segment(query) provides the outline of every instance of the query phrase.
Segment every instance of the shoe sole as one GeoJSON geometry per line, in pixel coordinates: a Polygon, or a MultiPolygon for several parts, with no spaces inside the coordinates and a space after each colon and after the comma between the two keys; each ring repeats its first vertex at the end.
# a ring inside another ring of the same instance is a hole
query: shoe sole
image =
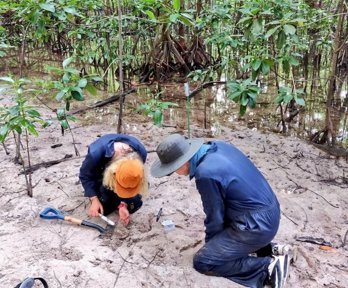
{"type": "Polygon", "coordinates": [[[291,261],[291,259],[289,255],[285,255],[284,258],[285,256],[284,263],[284,270],[283,283],[282,287],[284,288],[286,287],[286,283],[289,273],[289,269],[291,261]]]}

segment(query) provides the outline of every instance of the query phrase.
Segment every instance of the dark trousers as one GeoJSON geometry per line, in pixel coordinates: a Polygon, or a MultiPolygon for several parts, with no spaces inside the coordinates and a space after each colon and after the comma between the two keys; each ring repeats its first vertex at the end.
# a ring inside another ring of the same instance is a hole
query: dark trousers
{"type": "Polygon", "coordinates": [[[117,194],[110,190],[105,188],[103,185],[100,189],[100,195],[98,195],[98,197],[100,201],[103,206],[104,211],[104,215],[108,215],[117,210],[118,205],[122,202],[121,201],[126,203],[127,204],[127,208],[130,214],[132,214],[141,208],[142,204],[143,204],[142,200],[142,196],[139,194],[132,198],[120,198],[117,194]]]}
{"type": "Polygon", "coordinates": [[[237,283],[247,287],[258,288],[263,287],[265,282],[268,277],[268,267],[271,262],[271,256],[260,257],[248,256],[256,251],[258,255],[267,255],[270,247],[269,244],[274,237],[278,229],[279,223],[279,211],[272,210],[266,212],[264,216],[270,221],[271,230],[263,231],[258,231],[254,230],[250,231],[243,231],[229,227],[217,234],[207,242],[195,255],[193,261],[193,266],[199,272],[208,275],[225,277],[237,283]]]}

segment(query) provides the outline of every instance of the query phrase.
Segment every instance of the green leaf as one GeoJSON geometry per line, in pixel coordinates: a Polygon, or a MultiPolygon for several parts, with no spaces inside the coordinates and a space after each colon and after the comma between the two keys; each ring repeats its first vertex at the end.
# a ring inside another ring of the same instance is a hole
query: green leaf
{"type": "Polygon", "coordinates": [[[267,31],[267,33],[265,35],[266,40],[276,32],[280,26],[278,26],[280,25],[276,26],[267,31]]]}
{"type": "Polygon", "coordinates": [[[153,115],[153,120],[155,125],[160,126],[162,125],[163,117],[163,115],[161,111],[160,110],[156,110],[153,115]]]}
{"type": "Polygon", "coordinates": [[[156,20],[156,18],[153,12],[149,10],[145,11],[145,12],[150,19],[152,20],[156,20]]]}
{"type": "Polygon", "coordinates": [[[28,122],[26,126],[27,131],[31,134],[35,136],[38,136],[39,135],[36,129],[36,128],[32,123],[28,122]]]}
{"type": "Polygon", "coordinates": [[[256,101],[250,98],[249,99],[248,106],[251,108],[255,108],[256,106],[256,101]]]}
{"type": "Polygon", "coordinates": [[[52,123],[52,121],[50,120],[45,121],[41,122],[43,128],[45,128],[49,127],[52,123]]]}
{"type": "Polygon", "coordinates": [[[72,57],[68,57],[70,58],[65,59],[62,64],[63,68],[65,68],[75,59],[72,57]]]}
{"type": "Polygon", "coordinates": [[[289,61],[285,60],[282,61],[284,72],[288,74],[290,70],[290,68],[289,61]]]}
{"type": "Polygon", "coordinates": [[[240,24],[241,24],[245,22],[249,22],[254,18],[250,16],[248,16],[243,18],[237,23],[240,24]]]}
{"type": "Polygon", "coordinates": [[[171,14],[169,17],[170,22],[175,23],[176,23],[177,20],[180,15],[178,14],[171,14]]]}
{"type": "Polygon", "coordinates": [[[263,28],[262,23],[262,19],[260,18],[258,18],[253,21],[251,32],[252,30],[252,34],[257,35],[261,33],[263,28]]]}
{"type": "Polygon", "coordinates": [[[57,115],[58,120],[65,119],[66,114],[65,113],[65,109],[63,108],[58,108],[56,113],[57,115]]]}
{"type": "Polygon", "coordinates": [[[54,13],[55,11],[55,7],[53,3],[44,3],[39,5],[41,9],[42,8],[44,10],[54,13]]]}
{"type": "Polygon", "coordinates": [[[65,130],[69,128],[69,126],[68,121],[64,119],[65,120],[61,120],[60,123],[61,127],[65,130]]]}
{"type": "Polygon", "coordinates": [[[97,95],[97,91],[96,87],[90,84],[87,84],[86,87],[85,87],[88,92],[94,96],[97,95]]]}
{"type": "Polygon", "coordinates": [[[286,41],[286,36],[284,32],[282,31],[281,31],[278,33],[277,44],[278,49],[284,48],[283,47],[286,41]]]}
{"type": "Polygon", "coordinates": [[[87,80],[85,79],[80,79],[78,83],[78,85],[81,89],[82,88],[86,87],[87,83],[87,80]]]}
{"type": "Polygon", "coordinates": [[[296,58],[291,56],[289,59],[289,63],[294,66],[298,66],[300,63],[296,58]]]}
{"type": "Polygon", "coordinates": [[[3,81],[13,84],[16,82],[10,77],[0,77],[0,81],[3,81]]]}
{"type": "Polygon", "coordinates": [[[295,100],[297,104],[301,106],[305,106],[305,100],[302,98],[296,98],[295,100]]]}
{"type": "Polygon", "coordinates": [[[76,16],[80,16],[81,18],[81,15],[77,12],[76,8],[72,7],[65,7],[64,10],[66,13],[71,14],[76,16]]]}
{"type": "Polygon", "coordinates": [[[75,75],[79,75],[80,73],[80,71],[76,69],[67,67],[64,69],[64,71],[75,75]]]}
{"type": "Polygon", "coordinates": [[[261,63],[261,60],[258,59],[254,61],[253,60],[252,64],[251,64],[254,71],[257,71],[261,65],[262,61],[261,63]]]}
{"type": "Polygon", "coordinates": [[[180,0],[173,0],[173,7],[176,12],[179,12],[180,10],[180,0]]]}
{"type": "Polygon", "coordinates": [[[79,90],[75,88],[74,87],[71,91],[72,98],[78,101],[82,101],[84,100],[84,96],[83,96],[81,91],[77,91],[79,90]]]}
{"type": "Polygon", "coordinates": [[[102,82],[103,80],[103,78],[99,76],[93,76],[89,78],[92,80],[98,82],[102,82]]]}
{"type": "MultiPolygon", "coordinates": [[[[243,93],[239,91],[235,91],[237,92],[234,92],[230,94],[229,93],[229,98],[234,101],[236,101],[236,97],[237,98],[243,93]]],[[[238,102],[238,99],[237,100],[238,102]]]]}
{"type": "Polygon", "coordinates": [[[68,111],[70,110],[70,102],[68,98],[66,101],[65,109],[68,111]]]}
{"type": "Polygon", "coordinates": [[[282,95],[278,95],[275,99],[275,101],[277,104],[281,104],[283,101],[283,96],[282,95]]]}
{"type": "Polygon", "coordinates": [[[293,25],[289,25],[288,24],[284,25],[284,30],[285,34],[290,35],[292,35],[296,33],[296,29],[293,25]]]}
{"type": "Polygon", "coordinates": [[[180,106],[176,103],[172,102],[162,102],[162,106],[163,105],[167,107],[171,107],[170,106],[174,107],[178,107],[180,106]]]}
{"type": "Polygon", "coordinates": [[[257,94],[258,93],[255,93],[247,92],[248,96],[253,100],[256,100],[257,94]]]}
{"type": "Polygon", "coordinates": [[[193,16],[191,14],[187,13],[183,12],[185,13],[180,13],[182,16],[190,20],[194,20],[193,16]]]}
{"type": "Polygon", "coordinates": [[[244,106],[246,106],[248,102],[248,98],[246,93],[243,93],[241,99],[240,104],[244,106]]]}
{"type": "Polygon", "coordinates": [[[264,62],[262,62],[262,72],[264,75],[268,75],[270,71],[270,65],[269,67],[268,63],[264,62]]]}
{"type": "Polygon", "coordinates": [[[191,20],[187,18],[182,16],[181,14],[178,19],[187,26],[192,26],[194,24],[191,20]]]}
{"type": "Polygon", "coordinates": [[[31,109],[26,111],[31,117],[35,118],[39,118],[40,117],[40,113],[38,111],[31,109]]]}
{"type": "Polygon", "coordinates": [[[252,71],[252,79],[255,80],[256,80],[257,76],[260,74],[260,70],[255,70],[257,71],[253,70],[252,71]]]}
{"type": "Polygon", "coordinates": [[[19,114],[20,111],[18,105],[10,107],[9,112],[11,116],[15,116],[19,114]]]}
{"type": "Polygon", "coordinates": [[[1,126],[0,129],[0,142],[4,142],[9,132],[9,126],[7,125],[3,125],[5,126],[1,126]]]}
{"type": "Polygon", "coordinates": [[[62,76],[62,80],[66,83],[70,81],[70,77],[71,78],[69,73],[64,73],[63,78],[62,76]]]}
{"type": "Polygon", "coordinates": [[[71,121],[75,121],[78,119],[73,115],[67,115],[66,118],[67,120],[71,121]]]}
{"type": "Polygon", "coordinates": [[[23,133],[22,132],[22,128],[20,126],[16,126],[12,128],[19,134],[23,133]]]}
{"type": "Polygon", "coordinates": [[[247,106],[240,105],[240,110],[239,114],[240,112],[240,116],[244,116],[245,113],[247,109],[247,106]]]}
{"type": "Polygon", "coordinates": [[[56,97],[55,97],[57,101],[61,101],[64,97],[68,90],[68,88],[64,88],[64,89],[57,93],[56,97]]]}
{"type": "Polygon", "coordinates": [[[289,93],[285,95],[283,100],[285,104],[286,103],[290,103],[293,98],[294,98],[292,94],[289,93]]]}

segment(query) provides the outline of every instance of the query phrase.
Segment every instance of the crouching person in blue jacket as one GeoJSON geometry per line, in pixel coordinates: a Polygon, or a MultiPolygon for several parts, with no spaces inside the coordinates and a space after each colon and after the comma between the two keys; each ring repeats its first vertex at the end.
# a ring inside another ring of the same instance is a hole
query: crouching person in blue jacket
{"type": "Polygon", "coordinates": [[[130,135],[118,134],[108,134],[99,138],[89,145],[87,154],[80,168],[80,172],[79,177],[84,189],[84,195],[89,198],[91,203],[88,214],[93,217],[99,216],[99,214],[107,215],[118,209],[120,219],[126,226],[129,222],[129,215],[137,211],[142,205],[142,195],[146,194],[148,189],[148,181],[144,169],[144,165],[147,156],[147,152],[143,144],[136,138],[130,135]]]}
{"type": "Polygon", "coordinates": [[[278,201],[270,186],[262,174],[246,156],[234,146],[220,141],[215,141],[204,144],[202,139],[189,140],[178,134],[173,134],[164,139],[158,146],[156,150],[158,158],[151,166],[151,174],[155,177],[161,177],[169,175],[175,172],[180,175],[189,175],[190,179],[195,178],[197,189],[201,196],[204,211],[206,215],[205,222],[205,244],[195,255],[193,261],[194,268],[201,273],[208,275],[225,277],[247,287],[262,287],[267,284],[273,287],[284,287],[288,271],[289,257],[285,252],[284,246],[271,243],[277,232],[280,220],[280,209],[278,201]]]}

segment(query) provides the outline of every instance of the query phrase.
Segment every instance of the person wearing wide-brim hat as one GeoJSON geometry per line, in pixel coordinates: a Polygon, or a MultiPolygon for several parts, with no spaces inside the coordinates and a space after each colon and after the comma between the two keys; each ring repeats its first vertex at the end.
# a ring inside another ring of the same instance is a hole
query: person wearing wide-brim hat
{"type": "Polygon", "coordinates": [[[147,152],[143,144],[136,138],[132,136],[123,134],[106,134],[89,145],[87,154],[80,168],[80,172],[79,176],[84,190],[84,195],[90,199],[91,204],[89,208],[88,214],[93,217],[99,216],[99,214],[108,215],[117,209],[121,222],[127,225],[129,222],[129,215],[137,211],[142,205],[142,196],[148,193],[148,182],[145,171],[144,166],[147,156],[147,152]]]}
{"type": "Polygon", "coordinates": [[[174,172],[180,175],[189,175],[190,179],[195,178],[197,189],[201,196],[204,211],[206,215],[205,222],[205,244],[195,255],[193,261],[194,268],[198,271],[208,275],[221,276],[248,287],[262,287],[269,282],[274,287],[283,287],[288,273],[289,256],[280,249],[282,245],[274,245],[270,242],[276,235],[280,220],[280,210],[278,201],[270,186],[262,174],[248,158],[233,145],[220,141],[214,141],[206,143],[201,139],[186,139],[183,135],[173,134],[164,139],[157,147],[156,151],[158,158],[151,166],[151,174],[155,177],[161,177],[170,175],[174,172]],[[258,257],[249,255],[255,252],[258,257]]]}

